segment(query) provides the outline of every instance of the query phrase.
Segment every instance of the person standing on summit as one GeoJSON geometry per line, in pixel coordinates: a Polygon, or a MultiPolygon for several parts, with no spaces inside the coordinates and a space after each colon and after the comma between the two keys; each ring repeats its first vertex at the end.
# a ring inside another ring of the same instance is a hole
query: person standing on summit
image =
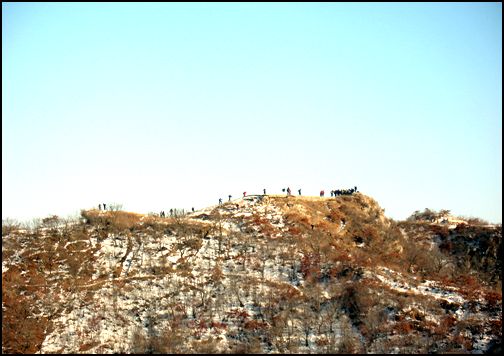
{"type": "Polygon", "coordinates": [[[291,191],[289,186],[287,189],[287,195],[291,195],[291,191]]]}
{"type": "Polygon", "coordinates": [[[246,192],[243,192],[243,197],[247,196],[246,195],[246,192]]]}
{"type": "Polygon", "coordinates": [[[321,190],[320,193],[320,197],[324,197],[324,190],[321,190]]]}

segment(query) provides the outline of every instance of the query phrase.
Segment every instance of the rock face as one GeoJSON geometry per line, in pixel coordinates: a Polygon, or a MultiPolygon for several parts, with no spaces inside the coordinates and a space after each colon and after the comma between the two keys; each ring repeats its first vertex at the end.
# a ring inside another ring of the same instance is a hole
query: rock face
{"type": "Polygon", "coordinates": [[[250,196],[182,216],[162,218],[125,212],[83,211],[81,221],[51,220],[29,231],[3,227],[2,250],[2,352],[7,353],[59,352],[68,353],[218,353],[296,353],[349,352],[370,353],[483,352],[501,343],[502,298],[500,260],[502,235],[500,227],[461,226],[453,229],[417,222],[396,222],[385,217],[381,208],[372,198],[358,194],[331,198],[288,196],[250,196]]]}

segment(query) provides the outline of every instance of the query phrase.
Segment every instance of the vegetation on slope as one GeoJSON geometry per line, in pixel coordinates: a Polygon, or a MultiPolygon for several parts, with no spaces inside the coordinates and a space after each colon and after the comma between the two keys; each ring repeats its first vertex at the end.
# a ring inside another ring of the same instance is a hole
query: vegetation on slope
{"type": "Polygon", "coordinates": [[[281,352],[401,352],[405,353],[486,351],[501,341],[502,302],[500,260],[502,234],[500,227],[462,226],[453,229],[423,221],[396,222],[386,218],[375,200],[361,194],[331,198],[317,198],[286,196],[253,196],[183,216],[161,218],[120,211],[83,211],[80,220],[68,222],[53,216],[27,231],[11,223],[2,226],[2,294],[3,308],[2,347],[4,353],[61,352],[134,352],[149,353],[204,352],[260,353],[281,352]]]}

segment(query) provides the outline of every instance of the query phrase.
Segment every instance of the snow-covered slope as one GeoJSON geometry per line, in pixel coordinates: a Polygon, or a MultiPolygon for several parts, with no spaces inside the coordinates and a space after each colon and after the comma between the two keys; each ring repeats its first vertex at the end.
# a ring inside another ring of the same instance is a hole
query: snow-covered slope
{"type": "Polygon", "coordinates": [[[288,196],[250,196],[179,217],[163,218],[120,212],[86,211],[81,222],[41,228],[35,231],[13,230],[3,236],[2,262],[3,352],[77,353],[216,352],[222,353],[335,352],[440,352],[457,351],[481,353],[501,342],[502,306],[498,283],[489,283],[469,270],[463,270],[436,246],[434,235],[427,243],[383,215],[383,211],[374,200],[361,194],[331,198],[288,196]]]}

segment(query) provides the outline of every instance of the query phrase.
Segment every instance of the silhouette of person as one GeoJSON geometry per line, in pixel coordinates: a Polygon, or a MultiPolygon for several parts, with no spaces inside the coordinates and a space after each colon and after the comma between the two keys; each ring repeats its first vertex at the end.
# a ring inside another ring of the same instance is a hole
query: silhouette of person
{"type": "Polygon", "coordinates": [[[173,209],[170,209],[170,216],[173,216],[173,209]]]}
{"type": "Polygon", "coordinates": [[[104,210],[106,210],[106,205],[107,204],[103,203],[104,210]]]}
{"type": "Polygon", "coordinates": [[[243,196],[245,197],[246,196],[246,192],[243,192],[243,196]]]}
{"type": "Polygon", "coordinates": [[[263,192],[263,194],[266,195],[266,189],[264,187],[263,192]]]}
{"type": "Polygon", "coordinates": [[[99,210],[101,210],[101,204],[99,204],[99,210]]]}
{"type": "Polygon", "coordinates": [[[231,201],[231,199],[232,195],[230,195],[228,196],[229,200],[227,201],[231,201]]]}
{"type": "Polygon", "coordinates": [[[330,192],[331,197],[332,197],[334,192],[332,189],[330,192]]]}
{"type": "Polygon", "coordinates": [[[192,208],[192,212],[196,211],[195,210],[193,206],[192,208]]]}
{"type": "Polygon", "coordinates": [[[298,189],[298,194],[301,195],[301,189],[298,189]]]}
{"type": "Polygon", "coordinates": [[[219,198],[219,205],[223,204],[222,203],[222,198],[219,198]]]}
{"type": "Polygon", "coordinates": [[[285,188],[282,188],[282,192],[285,192],[285,188]]]}
{"type": "Polygon", "coordinates": [[[291,191],[289,186],[287,189],[287,195],[291,195],[291,191]]]}
{"type": "Polygon", "coordinates": [[[321,190],[320,193],[320,197],[324,197],[324,190],[321,190]]]}

